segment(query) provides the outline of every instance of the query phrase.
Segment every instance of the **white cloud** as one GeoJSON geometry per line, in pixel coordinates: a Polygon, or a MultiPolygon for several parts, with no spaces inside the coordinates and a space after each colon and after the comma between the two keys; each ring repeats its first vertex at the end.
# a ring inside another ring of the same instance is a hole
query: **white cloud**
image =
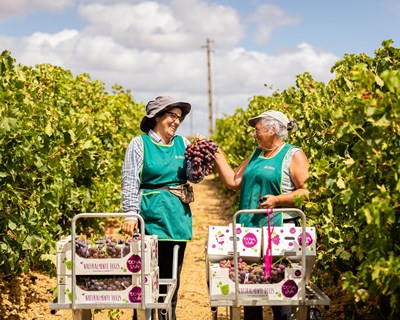
{"type": "Polygon", "coordinates": [[[72,6],[75,0],[10,0],[0,0],[0,21],[5,20],[11,17],[21,15],[28,13],[42,10],[44,11],[61,10],[68,7],[72,6]]]}
{"type": "Polygon", "coordinates": [[[58,33],[52,34],[37,32],[28,37],[8,37],[0,36],[0,43],[2,43],[3,47],[10,51],[13,57],[17,59],[17,63],[28,65],[33,65],[45,63],[48,63],[64,67],[69,68],[71,64],[68,59],[68,53],[74,45],[75,42],[79,36],[79,32],[76,30],[65,30],[58,33]]]}
{"type": "MultiPolygon", "coordinates": [[[[307,44],[301,44],[289,52],[284,52],[277,55],[269,55],[261,52],[251,51],[247,51],[243,48],[238,48],[220,53],[216,53],[216,62],[218,70],[215,81],[219,91],[227,94],[231,91],[243,93],[249,92],[253,89],[258,88],[262,89],[264,84],[272,85],[277,89],[282,90],[294,83],[296,75],[307,71],[316,76],[316,80],[325,81],[329,79],[329,74],[326,73],[337,59],[335,55],[328,53],[319,53],[314,48],[307,44]],[[217,74],[223,70],[223,73],[217,74]]],[[[253,94],[262,94],[259,90],[253,94]]]]}
{"type": "Polygon", "coordinates": [[[115,41],[126,47],[147,50],[157,50],[177,52],[192,50],[201,47],[207,37],[218,38],[221,46],[231,46],[237,44],[243,35],[243,29],[236,11],[228,7],[212,5],[207,5],[204,1],[192,0],[188,1],[173,0],[170,7],[157,2],[147,1],[136,4],[121,3],[112,5],[96,4],[82,5],[79,9],[79,14],[91,24],[84,32],[92,34],[99,34],[111,36],[115,41]]]}
{"type": "Polygon", "coordinates": [[[276,5],[272,4],[266,4],[260,6],[250,17],[250,21],[256,25],[256,29],[254,32],[253,36],[256,42],[261,44],[267,42],[270,38],[274,30],[280,27],[285,26],[298,24],[302,19],[298,16],[290,15],[286,12],[276,5]]]}

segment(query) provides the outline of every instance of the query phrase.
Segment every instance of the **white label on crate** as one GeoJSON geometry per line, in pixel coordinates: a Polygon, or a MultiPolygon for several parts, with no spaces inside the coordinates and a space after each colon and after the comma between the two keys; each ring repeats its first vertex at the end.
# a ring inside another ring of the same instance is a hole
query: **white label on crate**
{"type": "Polygon", "coordinates": [[[274,294],[275,292],[276,291],[272,288],[260,288],[262,287],[256,288],[251,288],[239,287],[239,294],[254,295],[260,296],[264,296],[268,297],[270,294],[274,294]]]}
{"type": "Polygon", "coordinates": [[[105,262],[106,263],[96,262],[91,262],[89,263],[82,263],[83,267],[83,269],[88,270],[101,270],[116,269],[120,269],[121,267],[119,263],[105,262]]]}
{"type": "Polygon", "coordinates": [[[98,294],[85,294],[84,297],[85,301],[90,302],[117,302],[122,301],[122,298],[120,294],[100,294],[96,293],[98,294]]]}

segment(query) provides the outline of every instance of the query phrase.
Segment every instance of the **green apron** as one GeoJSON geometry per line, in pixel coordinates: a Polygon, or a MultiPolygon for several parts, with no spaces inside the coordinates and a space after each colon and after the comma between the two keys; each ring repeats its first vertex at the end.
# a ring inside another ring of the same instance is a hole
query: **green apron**
{"type": "MultiPolygon", "coordinates": [[[[145,229],[147,234],[156,234],[161,242],[163,240],[186,241],[191,240],[192,236],[192,215],[189,205],[181,202],[181,200],[166,189],[149,189],[143,188],[141,196],[141,214],[145,223],[145,229]]],[[[143,166],[140,174],[141,184],[148,184],[153,185],[168,186],[183,184],[187,182],[186,175],[186,167],[184,155],[185,147],[183,137],[179,136],[175,137],[171,144],[167,145],[159,144],[153,141],[147,134],[141,135],[143,143],[143,166]]]]}
{"type": "MultiPolygon", "coordinates": [[[[254,151],[252,156],[244,172],[242,179],[239,208],[240,210],[247,209],[259,209],[259,205],[260,197],[268,194],[273,195],[278,195],[282,194],[282,185],[283,161],[287,153],[293,146],[289,144],[285,144],[280,151],[271,158],[267,158],[262,155],[263,151],[258,148],[254,151]]],[[[262,227],[268,225],[268,216],[261,214],[241,214],[238,218],[239,223],[247,227],[262,227]]],[[[271,216],[270,221],[270,225],[281,226],[282,224],[282,213],[275,213],[274,217],[271,216]]]]}

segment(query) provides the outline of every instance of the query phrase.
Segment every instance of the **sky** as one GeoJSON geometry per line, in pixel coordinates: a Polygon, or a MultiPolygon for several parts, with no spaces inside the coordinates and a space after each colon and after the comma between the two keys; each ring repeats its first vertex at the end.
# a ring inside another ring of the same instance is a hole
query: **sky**
{"type": "Polygon", "coordinates": [[[92,80],[101,80],[109,91],[113,84],[119,84],[126,90],[130,90],[136,102],[146,103],[159,95],[167,95],[191,103],[192,111],[179,128],[177,133],[188,136],[198,133],[209,137],[210,129],[209,117],[210,91],[213,120],[234,113],[237,108],[246,109],[253,96],[268,95],[295,85],[296,76],[305,72],[310,73],[315,80],[327,83],[332,78],[331,67],[346,54],[359,54],[363,52],[372,57],[375,50],[381,47],[382,41],[391,39],[398,49],[400,42],[400,0],[274,0],[160,0],[156,1],[124,0],[0,0],[0,51],[8,50],[17,63],[33,66],[44,63],[50,63],[71,71],[74,75],[88,73],[92,80]],[[210,42],[209,60],[207,53],[207,38],[210,42]]]}

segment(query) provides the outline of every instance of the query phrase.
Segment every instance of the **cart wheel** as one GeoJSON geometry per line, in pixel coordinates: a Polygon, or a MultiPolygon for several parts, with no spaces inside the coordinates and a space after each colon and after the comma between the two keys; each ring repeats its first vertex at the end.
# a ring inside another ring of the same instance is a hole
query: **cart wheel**
{"type": "Polygon", "coordinates": [[[309,312],[308,320],[323,320],[322,315],[320,311],[317,307],[310,307],[309,312]]]}
{"type": "Polygon", "coordinates": [[[213,306],[212,308],[211,306],[211,310],[212,320],[218,320],[218,308],[213,306]]]}

